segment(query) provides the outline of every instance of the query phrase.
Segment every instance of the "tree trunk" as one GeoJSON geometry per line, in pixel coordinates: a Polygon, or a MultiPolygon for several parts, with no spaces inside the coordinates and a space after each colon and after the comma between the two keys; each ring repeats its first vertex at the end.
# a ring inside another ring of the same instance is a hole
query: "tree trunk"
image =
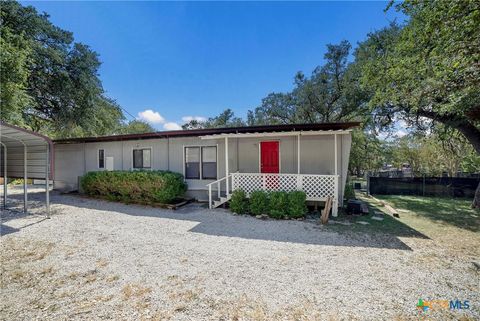
{"type": "Polygon", "coordinates": [[[473,202],[472,203],[472,208],[476,209],[480,209],[480,181],[479,183],[476,190],[473,202]]]}
{"type": "Polygon", "coordinates": [[[461,132],[470,143],[478,154],[480,155],[480,131],[469,119],[462,117],[458,117],[447,115],[440,115],[434,112],[430,111],[423,110],[419,110],[417,115],[423,116],[442,123],[449,127],[454,128],[461,132]]]}

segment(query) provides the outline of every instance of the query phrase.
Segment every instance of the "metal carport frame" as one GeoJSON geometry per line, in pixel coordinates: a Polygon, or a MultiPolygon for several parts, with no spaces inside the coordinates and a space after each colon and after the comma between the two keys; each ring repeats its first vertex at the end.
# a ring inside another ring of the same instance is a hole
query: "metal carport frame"
{"type": "Polygon", "coordinates": [[[0,174],[4,178],[3,201],[3,208],[7,209],[7,197],[8,193],[7,178],[24,178],[24,212],[27,213],[28,209],[28,198],[27,179],[45,179],[45,189],[46,211],[48,218],[50,211],[49,186],[49,181],[53,179],[53,142],[47,137],[31,131],[0,121],[0,141],[2,157],[1,158],[0,174]]]}

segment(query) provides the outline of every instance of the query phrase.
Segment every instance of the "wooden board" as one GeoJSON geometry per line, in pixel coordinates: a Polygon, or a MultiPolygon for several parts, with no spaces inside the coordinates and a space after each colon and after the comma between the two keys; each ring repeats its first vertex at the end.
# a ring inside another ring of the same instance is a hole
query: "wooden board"
{"type": "Polygon", "coordinates": [[[332,207],[333,199],[332,197],[328,197],[325,203],[325,207],[323,211],[322,212],[321,219],[320,219],[322,224],[327,224],[328,222],[329,214],[332,207]]]}

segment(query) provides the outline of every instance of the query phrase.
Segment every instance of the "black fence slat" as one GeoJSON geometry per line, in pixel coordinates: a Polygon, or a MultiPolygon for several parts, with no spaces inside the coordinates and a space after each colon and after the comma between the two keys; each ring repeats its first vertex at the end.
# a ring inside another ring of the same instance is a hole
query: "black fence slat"
{"type": "Polygon", "coordinates": [[[477,187],[480,181],[480,178],[446,177],[424,177],[402,178],[370,177],[370,194],[387,195],[407,195],[457,197],[466,197],[473,198],[477,187]]]}

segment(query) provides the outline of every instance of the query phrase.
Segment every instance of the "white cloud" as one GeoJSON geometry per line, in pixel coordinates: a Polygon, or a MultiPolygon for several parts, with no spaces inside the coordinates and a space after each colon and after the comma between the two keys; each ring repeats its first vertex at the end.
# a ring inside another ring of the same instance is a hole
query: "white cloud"
{"type": "Polygon", "coordinates": [[[148,109],[138,113],[138,117],[139,119],[147,122],[153,124],[161,124],[165,123],[165,118],[159,113],[154,111],[150,109],[148,109]]]}
{"type": "Polygon", "coordinates": [[[168,122],[164,124],[163,127],[166,130],[182,130],[182,128],[178,123],[174,122],[168,122]]]}
{"type": "Polygon", "coordinates": [[[206,117],[198,116],[185,116],[181,118],[183,119],[182,120],[186,123],[191,122],[189,121],[195,120],[199,122],[203,122],[207,120],[207,118],[206,117]]]}
{"type": "Polygon", "coordinates": [[[408,133],[406,131],[402,130],[399,130],[395,132],[395,136],[399,137],[399,138],[407,135],[408,133]]]}

